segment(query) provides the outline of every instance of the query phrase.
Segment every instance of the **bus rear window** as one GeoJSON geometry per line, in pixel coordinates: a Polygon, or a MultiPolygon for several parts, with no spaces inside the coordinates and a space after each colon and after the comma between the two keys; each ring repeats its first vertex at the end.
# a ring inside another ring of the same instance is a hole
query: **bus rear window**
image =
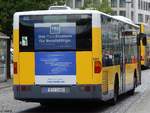
{"type": "Polygon", "coordinates": [[[88,14],[83,14],[81,15],[77,14],[71,15],[32,15],[20,16],[19,27],[19,37],[20,44],[19,48],[21,52],[40,51],[91,51],[92,49],[92,15],[88,14]]]}

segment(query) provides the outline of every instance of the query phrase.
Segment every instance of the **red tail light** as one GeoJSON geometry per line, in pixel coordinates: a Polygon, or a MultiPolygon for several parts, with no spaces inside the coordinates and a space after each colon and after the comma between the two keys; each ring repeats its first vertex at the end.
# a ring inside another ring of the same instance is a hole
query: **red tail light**
{"type": "Polygon", "coordinates": [[[144,57],[142,56],[141,55],[141,60],[144,61],[144,57]]]}
{"type": "Polygon", "coordinates": [[[131,56],[131,61],[132,63],[136,63],[136,57],[135,56],[131,56]]]}
{"type": "Polygon", "coordinates": [[[100,73],[102,68],[101,62],[99,61],[95,61],[94,64],[94,72],[96,73],[100,73]]]}
{"type": "Polygon", "coordinates": [[[17,74],[17,62],[14,62],[14,74],[17,74]]]}

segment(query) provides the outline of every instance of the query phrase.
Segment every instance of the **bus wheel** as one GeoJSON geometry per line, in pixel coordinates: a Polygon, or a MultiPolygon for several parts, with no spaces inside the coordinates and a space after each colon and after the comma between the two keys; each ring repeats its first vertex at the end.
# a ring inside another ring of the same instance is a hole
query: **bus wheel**
{"type": "Polygon", "coordinates": [[[114,105],[117,103],[119,91],[119,84],[118,77],[115,78],[114,91],[114,95],[112,101],[111,99],[111,104],[114,105]]]}
{"type": "Polygon", "coordinates": [[[137,78],[135,73],[133,80],[133,89],[129,91],[129,95],[134,95],[135,89],[137,85],[137,78]]]}

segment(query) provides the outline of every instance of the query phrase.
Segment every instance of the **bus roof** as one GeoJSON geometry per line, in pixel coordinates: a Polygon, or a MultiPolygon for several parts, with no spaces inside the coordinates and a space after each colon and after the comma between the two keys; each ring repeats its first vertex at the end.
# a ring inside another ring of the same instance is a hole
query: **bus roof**
{"type": "Polygon", "coordinates": [[[16,12],[15,15],[35,15],[48,14],[84,14],[82,13],[87,14],[98,13],[102,13],[96,10],[38,10],[36,11],[30,11],[20,12],[16,12]]]}
{"type": "Polygon", "coordinates": [[[135,24],[134,23],[132,20],[123,16],[111,16],[115,19],[121,21],[125,23],[130,24],[138,28],[139,28],[139,26],[135,24]]]}
{"type": "Polygon", "coordinates": [[[115,16],[117,17],[109,15],[105,13],[95,10],[38,10],[36,11],[30,11],[20,12],[16,12],[14,15],[14,19],[15,21],[18,17],[19,18],[20,15],[36,15],[51,14],[99,14],[104,15],[119,21],[129,24],[135,27],[139,28],[139,26],[134,24],[133,22],[130,22],[125,19],[121,18],[118,16],[119,17],[115,16]]]}

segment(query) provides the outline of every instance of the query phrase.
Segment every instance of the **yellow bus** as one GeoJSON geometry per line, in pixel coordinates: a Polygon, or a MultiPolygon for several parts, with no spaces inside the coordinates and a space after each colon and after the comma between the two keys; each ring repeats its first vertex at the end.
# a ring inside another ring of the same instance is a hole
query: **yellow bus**
{"type": "Polygon", "coordinates": [[[144,67],[149,67],[150,65],[150,25],[148,24],[139,24],[140,26],[140,32],[144,35],[145,35],[141,40],[141,66],[144,67]]]}
{"type": "Polygon", "coordinates": [[[115,104],[119,95],[127,92],[134,93],[134,89],[141,83],[140,74],[140,64],[138,40],[139,28],[138,26],[129,21],[120,19],[94,10],[46,10],[44,11],[40,11],[18,12],[14,14],[13,27],[14,56],[14,69],[13,90],[15,99],[25,101],[34,102],[38,102],[42,104],[50,102],[53,100],[60,100],[64,99],[68,100],[72,99],[74,100],[83,99],[95,99],[104,101],[111,100],[115,104]]]}

